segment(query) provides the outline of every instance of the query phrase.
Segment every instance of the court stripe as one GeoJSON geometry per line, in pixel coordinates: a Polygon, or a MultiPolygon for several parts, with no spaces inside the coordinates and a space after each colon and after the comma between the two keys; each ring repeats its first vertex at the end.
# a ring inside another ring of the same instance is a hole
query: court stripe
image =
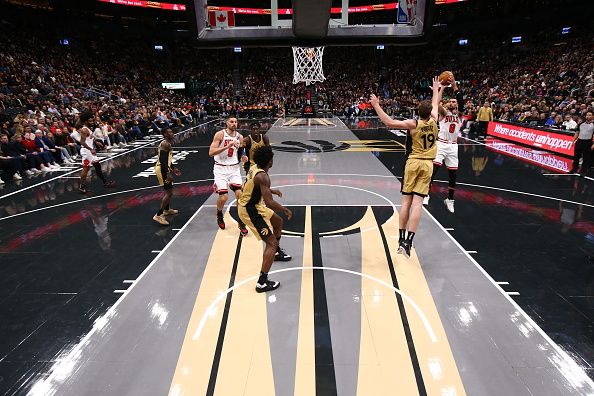
{"type": "MultiPolygon", "coordinates": [[[[445,330],[423,270],[414,249],[410,258],[406,259],[397,253],[397,244],[393,243],[388,246],[396,265],[395,270],[402,291],[417,303],[430,322],[437,336],[437,341],[433,344],[426,342],[423,333],[424,326],[419,317],[411,308],[411,304],[405,304],[406,311],[410,314],[409,321],[412,336],[416,341],[416,352],[428,395],[441,394],[450,394],[458,396],[464,396],[466,393],[445,330]]],[[[390,232],[398,227],[398,217],[382,225],[384,232],[390,232]]]]}
{"type": "MultiPolygon", "coordinates": [[[[359,353],[357,388],[357,395],[361,396],[390,394],[393,390],[398,389],[398,394],[407,395],[413,395],[418,394],[417,381],[410,356],[402,318],[399,311],[396,293],[379,289],[377,283],[371,279],[361,277],[361,309],[359,353]]],[[[361,255],[361,272],[390,284],[392,281],[387,259],[379,231],[360,233],[361,255]]],[[[364,217],[356,224],[359,228],[364,227],[371,227],[376,231],[378,224],[371,208],[367,207],[364,217]]]]}
{"type": "MultiPolygon", "coordinates": [[[[179,353],[177,364],[172,379],[169,395],[205,395],[210,380],[217,342],[219,338],[221,323],[223,315],[222,304],[218,306],[211,306],[211,302],[220,296],[227,297],[220,293],[229,285],[232,269],[232,265],[235,259],[235,251],[229,248],[229,241],[226,236],[233,235],[237,238],[237,231],[228,229],[224,230],[218,229],[216,233],[195,299],[195,301],[179,353]],[[202,322],[200,321],[206,315],[202,322]]],[[[229,215],[225,213],[225,222],[229,219],[229,215]]],[[[181,234],[176,232],[175,236],[181,234]]]]}
{"type": "MultiPolygon", "coordinates": [[[[230,305],[216,382],[214,395],[274,396],[275,390],[269,334],[269,325],[267,313],[267,297],[273,294],[256,293],[252,285],[235,291],[230,305]]],[[[239,259],[235,276],[236,280],[248,278],[258,273],[262,262],[263,246],[261,242],[253,236],[242,238],[239,259]]],[[[276,327],[272,325],[272,331],[276,331],[276,327]]],[[[273,317],[271,324],[277,322],[273,317]]]]}
{"type": "MultiPolygon", "coordinates": [[[[315,355],[315,327],[313,314],[314,310],[313,269],[303,269],[301,276],[301,286],[299,312],[297,344],[296,356],[295,375],[294,396],[307,395],[316,395],[315,355]]],[[[305,268],[313,268],[312,238],[311,211],[311,206],[306,206],[305,217],[303,255],[303,261],[302,266],[305,268]]]]}
{"type": "MultiPolygon", "coordinates": [[[[332,340],[330,327],[324,275],[323,271],[318,270],[313,272],[314,312],[315,346],[315,364],[316,386],[316,395],[332,396],[337,395],[337,389],[332,348],[332,340]]],[[[319,220],[318,222],[312,209],[312,258],[314,267],[323,267],[321,247],[321,239],[319,229],[319,220]]]]}
{"type": "MultiPolygon", "coordinates": [[[[427,393],[421,370],[410,327],[408,319],[401,295],[396,292],[396,296],[407,342],[410,356],[418,388],[419,396],[427,396],[427,393]]],[[[377,217],[377,213],[374,212],[379,231],[388,263],[393,286],[398,289],[400,289],[398,282],[386,236],[383,229],[379,224],[379,220],[377,217]]]]}
{"type": "MultiPolygon", "coordinates": [[[[214,394],[221,355],[229,314],[229,309],[231,304],[233,292],[227,294],[221,323],[213,361],[206,393],[207,396],[213,396],[214,394]]],[[[241,248],[243,238],[240,236],[238,239],[234,260],[228,287],[230,288],[234,285],[241,248]]]]}

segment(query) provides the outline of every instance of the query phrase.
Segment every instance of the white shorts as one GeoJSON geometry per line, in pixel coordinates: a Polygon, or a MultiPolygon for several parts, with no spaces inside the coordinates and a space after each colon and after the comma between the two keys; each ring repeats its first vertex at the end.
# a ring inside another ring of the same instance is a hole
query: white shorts
{"type": "Polygon", "coordinates": [[[93,155],[92,152],[85,148],[81,148],[82,165],[86,167],[87,167],[94,163],[99,162],[100,160],[97,156],[93,155]]]}
{"type": "Polygon", "coordinates": [[[435,164],[439,166],[445,164],[448,170],[458,170],[458,144],[454,144],[438,142],[438,149],[436,157],[433,162],[435,164]]]}
{"type": "Polygon", "coordinates": [[[231,190],[241,189],[242,185],[242,179],[240,171],[240,166],[239,164],[231,166],[224,166],[215,164],[213,172],[214,174],[214,191],[220,194],[223,193],[227,193],[229,188],[233,189],[231,190]]]}

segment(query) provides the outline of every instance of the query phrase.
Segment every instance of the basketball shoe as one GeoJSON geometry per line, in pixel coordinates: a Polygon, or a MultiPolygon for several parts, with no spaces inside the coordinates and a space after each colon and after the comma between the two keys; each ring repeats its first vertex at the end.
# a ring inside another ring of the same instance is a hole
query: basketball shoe
{"type": "Polygon", "coordinates": [[[225,228],[225,224],[222,211],[218,211],[217,214],[217,223],[220,229],[224,230],[225,228]]]}
{"type": "Polygon", "coordinates": [[[274,261],[290,261],[292,258],[292,256],[291,256],[285,252],[282,248],[278,247],[274,257],[274,261]]]}
{"type": "Polygon", "coordinates": [[[256,287],[255,288],[256,292],[260,293],[270,291],[277,289],[280,285],[280,282],[276,281],[268,280],[266,280],[264,284],[256,283],[256,287]]]}
{"type": "Polygon", "coordinates": [[[444,201],[445,204],[447,209],[450,213],[454,213],[454,201],[452,198],[451,200],[446,198],[444,201]]]}
{"type": "Polygon", "coordinates": [[[407,259],[410,258],[410,255],[412,244],[409,240],[404,240],[399,244],[398,253],[401,254],[407,258],[407,259]]]}

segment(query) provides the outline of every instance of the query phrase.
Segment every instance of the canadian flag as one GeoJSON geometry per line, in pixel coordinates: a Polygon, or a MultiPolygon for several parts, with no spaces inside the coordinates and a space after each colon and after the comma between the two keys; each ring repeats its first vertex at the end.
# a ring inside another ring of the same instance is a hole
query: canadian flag
{"type": "Polygon", "coordinates": [[[231,27],[235,26],[234,13],[231,11],[209,11],[209,22],[211,27],[231,27]]]}

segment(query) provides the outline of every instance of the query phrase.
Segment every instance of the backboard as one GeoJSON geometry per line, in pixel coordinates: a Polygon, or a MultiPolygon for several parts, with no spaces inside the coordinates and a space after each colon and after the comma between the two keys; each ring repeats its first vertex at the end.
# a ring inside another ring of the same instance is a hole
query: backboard
{"type": "Polygon", "coordinates": [[[430,24],[429,19],[434,0],[402,0],[398,2],[375,0],[333,0],[331,10],[327,37],[316,42],[309,42],[295,36],[293,32],[293,10],[291,0],[194,0],[199,46],[224,46],[276,45],[280,46],[297,45],[314,45],[385,44],[392,43],[399,44],[414,43],[423,40],[426,28],[430,24]]]}

